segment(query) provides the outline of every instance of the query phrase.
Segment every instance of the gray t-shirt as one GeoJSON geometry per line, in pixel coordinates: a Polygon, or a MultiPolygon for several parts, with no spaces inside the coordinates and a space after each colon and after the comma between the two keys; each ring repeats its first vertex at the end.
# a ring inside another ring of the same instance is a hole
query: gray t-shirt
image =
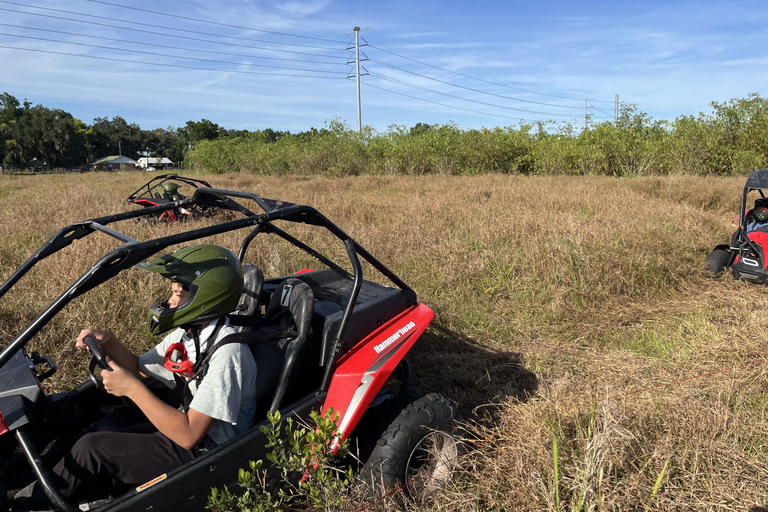
{"type": "MultiPolygon", "coordinates": [[[[216,443],[220,444],[253,425],[256,406],[256,364],[248,346],[238,343],[231,343],[218,348],[210,359],[207,373],[199,384],[194,381],[190,383],[189,388],[193,395],[190,408],[215,419],[207,435],[216,443]]],[[[154,348],[139,357],[139,365],[143,372],[155,378],[171,388],[177,386],[173,373],[163,366],[164,354],[171,345],[182,340],[185,332],[180,328],[169,334],[154,348]]],[[[235,331],[231,326],[226,325],[219,330],[214,344],[235,331]]],[[[206,340],[201,339],[201,345],[206,346],[206,340]]]]}

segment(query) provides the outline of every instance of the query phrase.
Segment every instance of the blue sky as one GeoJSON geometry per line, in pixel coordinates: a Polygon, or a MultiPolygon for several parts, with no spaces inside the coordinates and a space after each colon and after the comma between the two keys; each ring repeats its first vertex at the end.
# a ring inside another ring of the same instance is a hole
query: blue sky
{"type": "Polygon", "coordinates": [[[227,128],[303,131],[338,118],[354,129],[357,125],[356,86],[348,59],[352,59],[353,27],[359,26],[363,53],[362,123],[382,133],[392,126],[456,123],[460,128],[503,127],[546,119],[583,125],[585,98],[592,121],[613,119],[615,95],[656,119],[674,120],[677,116],[712,112],[709,104],[758,93],[765,96],[768,79],[768,3],[760,1],[726,2],[638,2],[398,1],[146,0],[16,0],[0,2],[0,90],[32,103],[65,110],[89,124],[96,117],[122,117],[147,129],[183,126],[186,121],[206,118],[227,128]]]}

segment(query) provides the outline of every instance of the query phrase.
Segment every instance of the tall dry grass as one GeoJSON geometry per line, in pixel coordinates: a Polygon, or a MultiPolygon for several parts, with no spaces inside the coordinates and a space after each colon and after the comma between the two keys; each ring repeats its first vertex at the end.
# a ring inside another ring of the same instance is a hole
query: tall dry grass
{"type": "MultiPolygon", "coordinates": [[[[728,241],[744,178],[642,178],[485,176],[469,177],[428,177],[366,176],[341,179],[223,175],[209,179],[218,188],[250,190],[267,197],[314,205],[402,277],[437,314],[435,322],[411,353],[418,384],[444,393],[463,407],[476,437],[485,441],[461,459],[463,469],[450,489],[420,510],[741,510],[768,501],[768,365],[764,359],[768,305],[765,289],[726,277],[713,281],[704,274],[704,258],[714,245],[728,241]]],[[[6,279],[43,241],[65,224],[126,209],[122,201],[148,178],[140,173],[0,178],[0,278],[6,279]]],[[[61,366],[49,387],[63,390],[83,379],[86,360],[71,347],[78,330],[85,326],[110,327],[137,352],[154,343],[144,327],[146,306],[164,293],[164,283],[138,271],[129,271],[73,303],[33,341],[34,348],[53,356],[61,366]]],[[[7,342],[115,242],[105,236],[92,237],[47,260],[0,301],[0,345],[7,342]]],[[[310,260],[288,257],[269,240],[247,255],[271,277],[312,265],[310,260]]],[[[149,226],[127,222],[114,226],[140,240],[178,229],[176,225],[149,226]]],[[[218,236],[212,241],[237,248],[242,233],[218,236]]],[[[312,240],[331,254],[342,254],[340,247],[320,238],[312,240]]],[[[385,500],[371,508],[387,509],[393,505],[385,500]]]]}

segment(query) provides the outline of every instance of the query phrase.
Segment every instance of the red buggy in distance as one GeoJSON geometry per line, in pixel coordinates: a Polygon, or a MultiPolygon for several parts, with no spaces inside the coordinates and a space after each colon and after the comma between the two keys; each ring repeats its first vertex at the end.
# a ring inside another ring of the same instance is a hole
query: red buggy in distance
{"type": "Polygon", "coordinates": [[[178,191],[185,185],[192,187],[192,191],[200,187],[212,188],[207,181],[180,176],[176,174],[164,174],[153,178],[129,196],[125,201],[129,204],[135,204],[146,208],[161,205],[174,205],[170,208],[161,212],[155,219],[159,221],[170,221],[174,222],[191,218],[211,215],[214,211],[204,206],[197,205],[182,211],[174,203],[187,197],[178,191]]]}
{"type": "Polygon", "coordinates": [[[746,208],[754,199],[766,198],[765,192],[768,188],[768,169],[759,169],[751,172],[745,184],[740,203],[739,226],[732,236],[730,244],[724,244],[716,246],[706,259],[707,269],[714,278],[720,276],[724,270],[731,269],[734,278],[750,281],[759,284],[768,284],[768,223],[765,231],[761,229],[754,229],[755,211],[746,208]],[[753,192],[758,192],[751,197],[747,196],[753,192]]]}
{"type": "MultiPolygon", "coordinates": [[[[373,495],[406,484],[406,492],[419,499],[447,481],[461,446],[454,434],[457,406],[437,393],[423,394],[412,388],[407,354],[435,317],[430,307],[418,302],[416,293],[392,271],[315,208],[263,198],[255,193],[198,187],[192,196],[173,203],[183,208],[203,207],[227,211],[238,218],[189,230],[181,223],[173,234],[141,241],[119,232],[120,222],[159,215],[167,205],[158,205],[75,223],[60,229],[0,286],[0,306],[6,293],[42,260],[90,236],[113,238],[118,246],[108,252],[93,254],[93,265],[23,329],[10,333],[12,340],[0,354],[0,511],[14,506],[14,492],[35,481],[44,489],[53,509],[74,512],[85,506],[103,511],[169,510],[203,511],[212,487],[236,489],[239,469],[248,467],[251,460],[267,460],[267,437],[258,427],[269,424],[267,412],[279,411],[283,419],[308,420],[311,411],[331,408],[340,413],[339,430],[341,438],[352,436],[360,447],[358,481],[366,486],[376,486],[373,495]],[[239,305],[228,317],[239,330],[230,341],[248,344],[257,361],[257,410],[253,427],[181,466],[136,488],[102,489],[80,505],[67,500],[51,482],[51,466],[66,448],[66,441],[86,432],[91,424],[127,406],[121,400],[102,391],[93,372],[96,365],[107,364],[92,350],[91,377],[67,393],[46,394],[39,382],[56,373],[54,359],[26,351],[27,344],[72,301],[123,273],[140,272],[132,267],[162,252],[229,232],[245,233],[238,246],[229,248],[243,264],[246,286],[239,305]],[[290,275],[266,277],[252,261],[259,251],[250,247],[267,236],[281,239],[287,249],[309,254],[323,269],[307,271],[295,267],[290,275]],[[315,240],[313,229],[340,246],[338,261],[332,260],[288,231],[303,233],[304,239],[315,240]],[[362,261],[373,276],[364,279],[362,261]]],[[[104,244],[82,243],[81,249],[95,251],[104,244]]]]}

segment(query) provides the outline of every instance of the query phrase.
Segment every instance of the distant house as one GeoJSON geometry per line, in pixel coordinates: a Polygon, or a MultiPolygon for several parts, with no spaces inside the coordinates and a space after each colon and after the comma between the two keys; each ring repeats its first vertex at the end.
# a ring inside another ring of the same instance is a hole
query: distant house
{"type": "Polygon", "coordinates": [[[94,170],[108,171],[120,169],[125,167],[130,168],[134,168],[138,166],[138,162],[126,156],[119,155],[117,156],[109,156],[101,158],[90,164],[94,170]]]}
{"type": "Polygon", "coordinates": [[[149,167],[153,167],[156,169],[171,169],[175,167],[175,164],[169,159],[165,157],[160,158],[150,157],[140,157],[138,161],[137,165],[142,168],[146,169],[149,167]]]}

